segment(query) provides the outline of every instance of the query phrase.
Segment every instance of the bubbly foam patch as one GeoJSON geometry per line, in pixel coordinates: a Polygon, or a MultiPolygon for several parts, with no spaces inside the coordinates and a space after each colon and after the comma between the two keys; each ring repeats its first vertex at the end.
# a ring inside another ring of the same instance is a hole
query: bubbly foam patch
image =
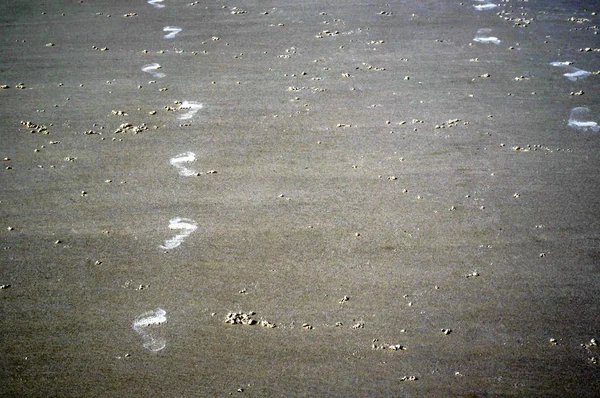
{"type": "Polygon", "coordinates": [[[165,241],[160,247],[166,250],[174,249],[182,244],[185,238],[192,234],[197,228],[197,224],[194,220],[183,218],[177,217],[170,220],[169,229],[182,231],[174,237],[165,241]]]}
{"type": "Polygon", "coordinates": [[[143,347],[153,352],[158,352],[166,347],[166,340],[160,337],[156,337],[148,331],[149,327],[167,322],[166,311],[160,308],[143,313],[134,320],[132,327],[138,334],[140,334],[143,340],[143,347]]]}

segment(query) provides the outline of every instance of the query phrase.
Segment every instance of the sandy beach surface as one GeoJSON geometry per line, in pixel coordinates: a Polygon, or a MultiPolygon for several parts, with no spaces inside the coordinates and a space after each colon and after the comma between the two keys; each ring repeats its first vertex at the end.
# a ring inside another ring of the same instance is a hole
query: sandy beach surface
{"type": "Polygon", "coordinates": [[[592,397],[600,395],[600,102],[600,6],[594,1],[316,0],[250,1],[32,1],[18,0],[0,3],[0,286],[0,395],[9,397],[132,397],[145,396],[356,397],[553,396],[592,397]]]}

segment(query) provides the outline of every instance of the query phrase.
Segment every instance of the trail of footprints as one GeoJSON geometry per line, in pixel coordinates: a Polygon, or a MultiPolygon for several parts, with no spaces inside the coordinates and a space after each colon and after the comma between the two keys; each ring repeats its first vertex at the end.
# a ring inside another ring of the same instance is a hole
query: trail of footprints
{"type": "MultiPolygon", "coordinates": [[[[159,308],[142,314],[136,318],[132,325],[133,330],[137,332],[142,338],[143,342],[143,347],[152,352],[157,352],[162,350],[167,346],[167,342],[165,338],[157,337],[156,327],[167,321],[165,310],[159,308]]],[[[171,250],[180,246],[186,238],[190,236],[198,227],[197,222],[189,218],[175,217],[169,221],[168,229],[178,232],[175,236],[164,241],[160,248],[164,250],[171,250]]],[[[174,157],[169,160],[169,164],[177,170],[180,176],[186,177],[200,175],[197,171],[190,169],[188,165],[196,160],[196,155],[192,152],[185,152],[174,157]]],[[[187,120],[192,119],[203,106],[202,104],[194,101],[183,101],[179,109],[188,111],[178,116],[178,120],[187,120]]],[[[164,78],[167,74],[157,71],[162,68],[160,64],[156,63],[152,63],[142,66],[141,71],[151,74],[155,78],[164,78]]],[[[163,29],[164,34],[164,39],[173,39],[183,30],[178,26],[165,26],[163,29]]],[[[147,3],[158,9],[165,8],[162,0],[149,0],[147,3]]]]}
{"type": "MultiPolygon", "coordinates": [[[[597,122],[593,121],[588,107],[576,107],[572,109],[567,125],[577,130],[584,131],[600,132],[600,127],[597,122]]],[[[551,66],[558,67],[566,71],[563,75],[570,81],[575,82],[587,78],[593,73],[573,66],[573,62],[567,61],[555,61],[550,63],[551,66]]],[[[496,37],[491,35],[492,30],[488,28],[482,28],[477,30],[476,34],[473,40],[475,42],[487,44],[488,43],[499,45],[502,41],[496,37]]],[[[473,0],[481,4],[472,5],[478,11],[495,9],[498,6],[486,0],[473,0]]],[[[577,93],[571,93],[571,95],[578,95],[584,92],[580,91],[577,93]]]]}
{"type": "MultiPolygon", "coordinates": [[[[136,318],[132,325],[133,330],[139,334],[142,338],[144,348],[152,352],[159,352],[167,346],[167,340],[161,337],[158,331],[161,324],[167,322],[166,311],[160,308],[142,314],[136,318]]],[[[172,250],[182,245],[185,240],[198,228],[197,222],[193,219],[181,217],[175,217],[169,221],[168,229],[178,232],[175,236],[164,241],[159,247],[164,250],[172,250]]],[[[584,131],[600,132],[600,126],[590,118],[590,110],[586,107],[574,107],[571,112],[567,126],[584,131]]],[[[177,155],[169,160],[169,164],[176,169],[179,175],[183,177],[196,176],[200,174],[189,165],[196,161],[196,155],[189,151],[177,155]]],[[[564,70],[563,76],[573,82],[588,78],[592,73],[572,66],[571,62],[556,61],[549,64],[564,70]]],[[[203,108],[203,104],[193,101],[183,101],[178,109],[188,111],[177,116],[177,120],[190,120],[203,108]]],[[[482,28],[477,30],[472,42],[499,45],[502,40],[492,35],[492,30],[488,28],[482,28]]],[[[140,68],[143,72],[151,74],[155,78],[164,78],[167,74],[157,71],[163,67],[157,63],[150,63],[140,68]]],[[[478,11],[494,10],[498,5],[486,0],[474,0],[477,4],[472,5],[474,9],[478,11]]],[[[175,26],[164,26],[164,39],[173,39],[183,30],[175,26]]],[[[162,0],[149,0],[147,3],[158,9],[166,8],[162,0]]],[[[306,329],[312,329],[312,327],[302,326],[306,329]]]]}
{"type": "MultiPolygon", "coordinates": [[[[167,340],[164,336],[163,326],[167,321],[167,311],[161,308],[158,308],[145,312],[135,318],[131,325],[132,330],[140,336],[143,349],[155,353],[167,348],[167,340]]],[[[194,219],[178,216],[169,220],[168,229],[175,235],[163,241],[159,247],[163,250],[173,250],[180,247],[198,228],[198,224],[194,219]]],[[[594,121],[589,108],[585,106],[572,107],[566,126],[580,131],[600,133],[600,126],[594,121]]],[[[196,160],[195,153],[188,151],[174,156],[168,160],[169,165],[182,177],[196,176],[200,174],[191,166],[196,160]]],[[[554,61],[549,64],[561,71],[563,76],[570,81],[576,83],[590,77],[594,73],[572,66],[574,62],[566,61],[554,61]]],[[[246,324],[251,325],[255,323],[265,327],[275,327],[275,324],[265,321],[253,321],[252,313],[229,313],[225,322],[233,324],[246,324]]],[[[202,103],[194,101],[184,101],[180,103],[179,110],[185,111],[177,116],[177,120],[192,120],[203,107],[202,103]]],[[[490,44],[499,45],[502,41],[493,35],[491,29],[487,28],[477,29],[475,36],[471,41],[485,45],[490,44]]],[[[162,71],[162,66],[158,63],[150,63],[142,66],[141,71],[158,79],[167,77],[162,71]]],[[[164,26],[163,31],[165,40],[175,39],[182,29],[175,26],[164,26]]],[[[475,10],[482,11],[495,9],[498,5],[484,0],[475,0],[478,4],[472,5],[475,10]]],[[[373,344],[373,349],[383,349],[391,351],[401,351],[406,348],[398,344],[373,344]]],[[[150,0],[146,2],[158,10],[166,7],[161,0],[150,0]]],[[[363,329],[364,323],[353,324],[352,329],[363,329]]],[[[474,278],[479,276],[479,272],[472,272],[466,278],[474,278]]],[[[312,325],[303,324],[302,329],[312,330],[312,325]]],[[[449,335],[452,329],[441,329],[444,335],[449,335]]],[[[411,376],[405,380],[416,380],[416,376],[411,376]]],[[[347,300],[346,295],[342,302],[347,300]]]]}

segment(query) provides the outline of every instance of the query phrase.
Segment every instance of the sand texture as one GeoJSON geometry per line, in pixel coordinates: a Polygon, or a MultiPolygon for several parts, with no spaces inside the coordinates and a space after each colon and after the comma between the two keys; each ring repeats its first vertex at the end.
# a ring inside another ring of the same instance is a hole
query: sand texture
{"type": "Polygon", "coordinates": [[[26,397],[203,397],[207,396],[312,397],[598,396],[600,392],[600,38],[600,6],[594,1],[522,1],[394,0],[385,2],[308,0],[258,1],[36,1],[14,0],[0,3],[0,301],[0,395],[26,397]]]}

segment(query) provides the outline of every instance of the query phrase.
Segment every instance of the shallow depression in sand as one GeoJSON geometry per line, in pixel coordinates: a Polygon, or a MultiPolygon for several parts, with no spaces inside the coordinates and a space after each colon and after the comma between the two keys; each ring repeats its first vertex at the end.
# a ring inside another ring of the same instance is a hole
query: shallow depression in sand
{"type": "Polygon", "coordinates": [[[184,239],[193,233],[197,228],[197,224],[194,220],[180,217],[176,217],[171,219],[169,225],[169,229],[173,230],[177,230],[182,231],[174,237],[165,241],[160,247],[165,250],[173,249],[179,246],[183,243],[184,239]]]}
{"type": "Polygon", "coordinates": [[[590,130],[594,132],[600,132],[600,127],[597,123],[591,120],[589,108],[585,107],[577,107],[572,109],[568,123],[568,126],[572,127],[578,130],[585,131],[590,130]]]}
{"type": "Polygon", "coordinates": [[[156,8],[163,8],[166,6],[162,4],[159,4],[163,2],[163,0],[148,0],[147,3],[155,7],[156,8]]]}
{"type": "Polygon", "coordinates": [[[178,117],[179,120],[187,120],[192,118],[199,110],[203,108],[203,104],[197,102],[191,101],[185,101],[181,104],[179,109],[184,110],[188,110],[189,108],[189,111],[179,116],[178,117]]]}
{"type": "Polygon", "coordinates": [[[156,72],[156,70],[160,69],[161,65],[157,63],[151,63],[153,64],[148,64],[143,66],[141,69],[143,72],[150,73],[153,77],[158,78],[162,78],[166,76],[167,75],[161,72],[156,72]]]}
{"type": "Polygon", "coordinates": [[[484,4],[481,4],[473,5],[474,9],[478,10],[479,11],[490,10],[495,8],[499,6],[498,5],[490,2],[488,2],[485,0],[474,0],[476,1],[484,4]]]}
{"type": "Polygon", "coordinates": [[[166,347],[166,340],[156,336],[148,331],[149,327],[161,324],[167,322],[166,311],[160,308],[146,312],[137,317],[131,326],[136,332],[142,336],[143,342],[143,347],[153,352],[158,352],[166,347]]]}
{"type": "Polygon", "coordinates": [[[189,168],[185,166],[185,164],[194,162],[196,159],[194,152],[185,152],[174,157],[169,160],[169,163],[173,166],[178,169],[179,174],[182,176],[197,176],[198,172],[189,168]]]}
{"type": "Polygon", "coordinates": [[[497,37],[491,36],[489,36],[492,31],[491,29],[487,28],[481,28],[483,29],[478,29],[475,37],[473,41],[481,43],[487,43],[500,44],[501,40],[500,41],[497,37]]]}
{"type": "Polygon", "coordinates": [[[575,81],[586,78],[593,73],[571,66],[571,62],[564,62],[556,61],[549,64],[556,67],[560,67],[568,71],[562,75],[566,77],[571,81],[575,81]]]}
{"type": "Polygon", "coordinates": [[[165,35],[164,36],[165,39],[171,39],[175,37],[176,35],[182,31],[182,29],[178,27],[174,26],[166,26],[163,28],[163,32],[170,32],[165,35]]]}

